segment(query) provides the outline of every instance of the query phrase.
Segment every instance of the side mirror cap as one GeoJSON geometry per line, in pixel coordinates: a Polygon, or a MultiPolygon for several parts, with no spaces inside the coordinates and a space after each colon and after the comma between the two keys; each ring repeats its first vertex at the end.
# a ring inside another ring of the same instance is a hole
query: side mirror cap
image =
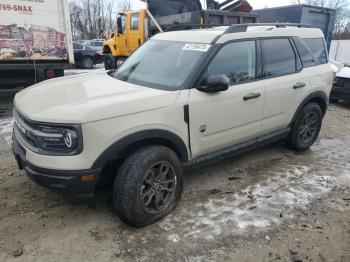
{"type": "Polygon", "coordinates": [[[202,86],[198,86],[200,87],[196,88],[200,91],[208,93],[214,93],[218,92],[225,91],[229,88],[230,84],[230,80],[229,79],[226,75],[222,74],[219,74],[215,75],[210,75],[208,78],[206,85],[202,86]]]}

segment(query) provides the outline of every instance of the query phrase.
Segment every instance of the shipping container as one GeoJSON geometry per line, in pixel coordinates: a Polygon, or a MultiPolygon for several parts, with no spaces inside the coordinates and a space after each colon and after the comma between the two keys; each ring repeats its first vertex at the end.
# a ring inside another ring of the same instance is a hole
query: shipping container
{"type": "Polygon", "coordinates": [[[259,22],[264,23],[274,23],[278,22],[285,23],[299,23],[308,25],[319,28],[323,31],[326,39],[328,50],[330,47],[335,23],[336,15],[336,10],[332,9],[315,6],[307,5],[293,5],[291,6],[287,6],[254,10],[258,14],[259,18],[259,22]]]}
{"type": "Polygon", "coordinates": [[[0,91],[16,90],[43,80],[63,75],[64,68],[74,64],[74,59],[68,2],[67,0],[0,0],[0,91]]]}

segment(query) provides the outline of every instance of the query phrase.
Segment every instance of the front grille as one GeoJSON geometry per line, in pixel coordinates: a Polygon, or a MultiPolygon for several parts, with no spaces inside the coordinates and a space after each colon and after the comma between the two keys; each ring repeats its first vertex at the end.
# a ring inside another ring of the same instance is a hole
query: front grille
{"type": "Polygon", "coordinates": [[[14,130],[15,134],[20,141],[25,144],[25,146],[31,147],[38,148],[38,145],[35,138],[32,133],[35,129],[35,125],[37,125],[33,122],[32,122],[24,117],[14,109],[14,130]]]}

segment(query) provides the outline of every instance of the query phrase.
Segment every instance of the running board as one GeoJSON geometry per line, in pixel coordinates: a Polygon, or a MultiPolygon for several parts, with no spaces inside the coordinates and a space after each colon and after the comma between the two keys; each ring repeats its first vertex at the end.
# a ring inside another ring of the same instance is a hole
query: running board
{"type": "Polygon", "coordinates": [[[245,153],[258,148],[269,144],[275,142],[285,139],[291,131],[290,127],[284,129],[250,140],[246,142],[230,146],[221,150],[216,151],[194,159],[184,164],[184,168],[187,170],[195,169],[227,159],[243,153],[245,153]]]}

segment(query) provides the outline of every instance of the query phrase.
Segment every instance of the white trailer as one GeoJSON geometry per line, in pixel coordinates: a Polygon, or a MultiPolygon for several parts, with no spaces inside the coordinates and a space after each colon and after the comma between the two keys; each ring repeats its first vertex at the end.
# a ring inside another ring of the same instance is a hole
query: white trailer
{"type": "Polygon", "coordinates": [[[329,57],[334,60],[338,62],[340,62],[346,65],[350,66],[350,40],[332,40],[331,46],[330,48],[329,57]]]}
{"type": "Polygon", "coordinates": [[[69,0],[0,0],[0,91],[16,90],[49,78],[63,76],[64,68],[70,67],[74,62],[74,58],[68,1],[69,0]]]}

